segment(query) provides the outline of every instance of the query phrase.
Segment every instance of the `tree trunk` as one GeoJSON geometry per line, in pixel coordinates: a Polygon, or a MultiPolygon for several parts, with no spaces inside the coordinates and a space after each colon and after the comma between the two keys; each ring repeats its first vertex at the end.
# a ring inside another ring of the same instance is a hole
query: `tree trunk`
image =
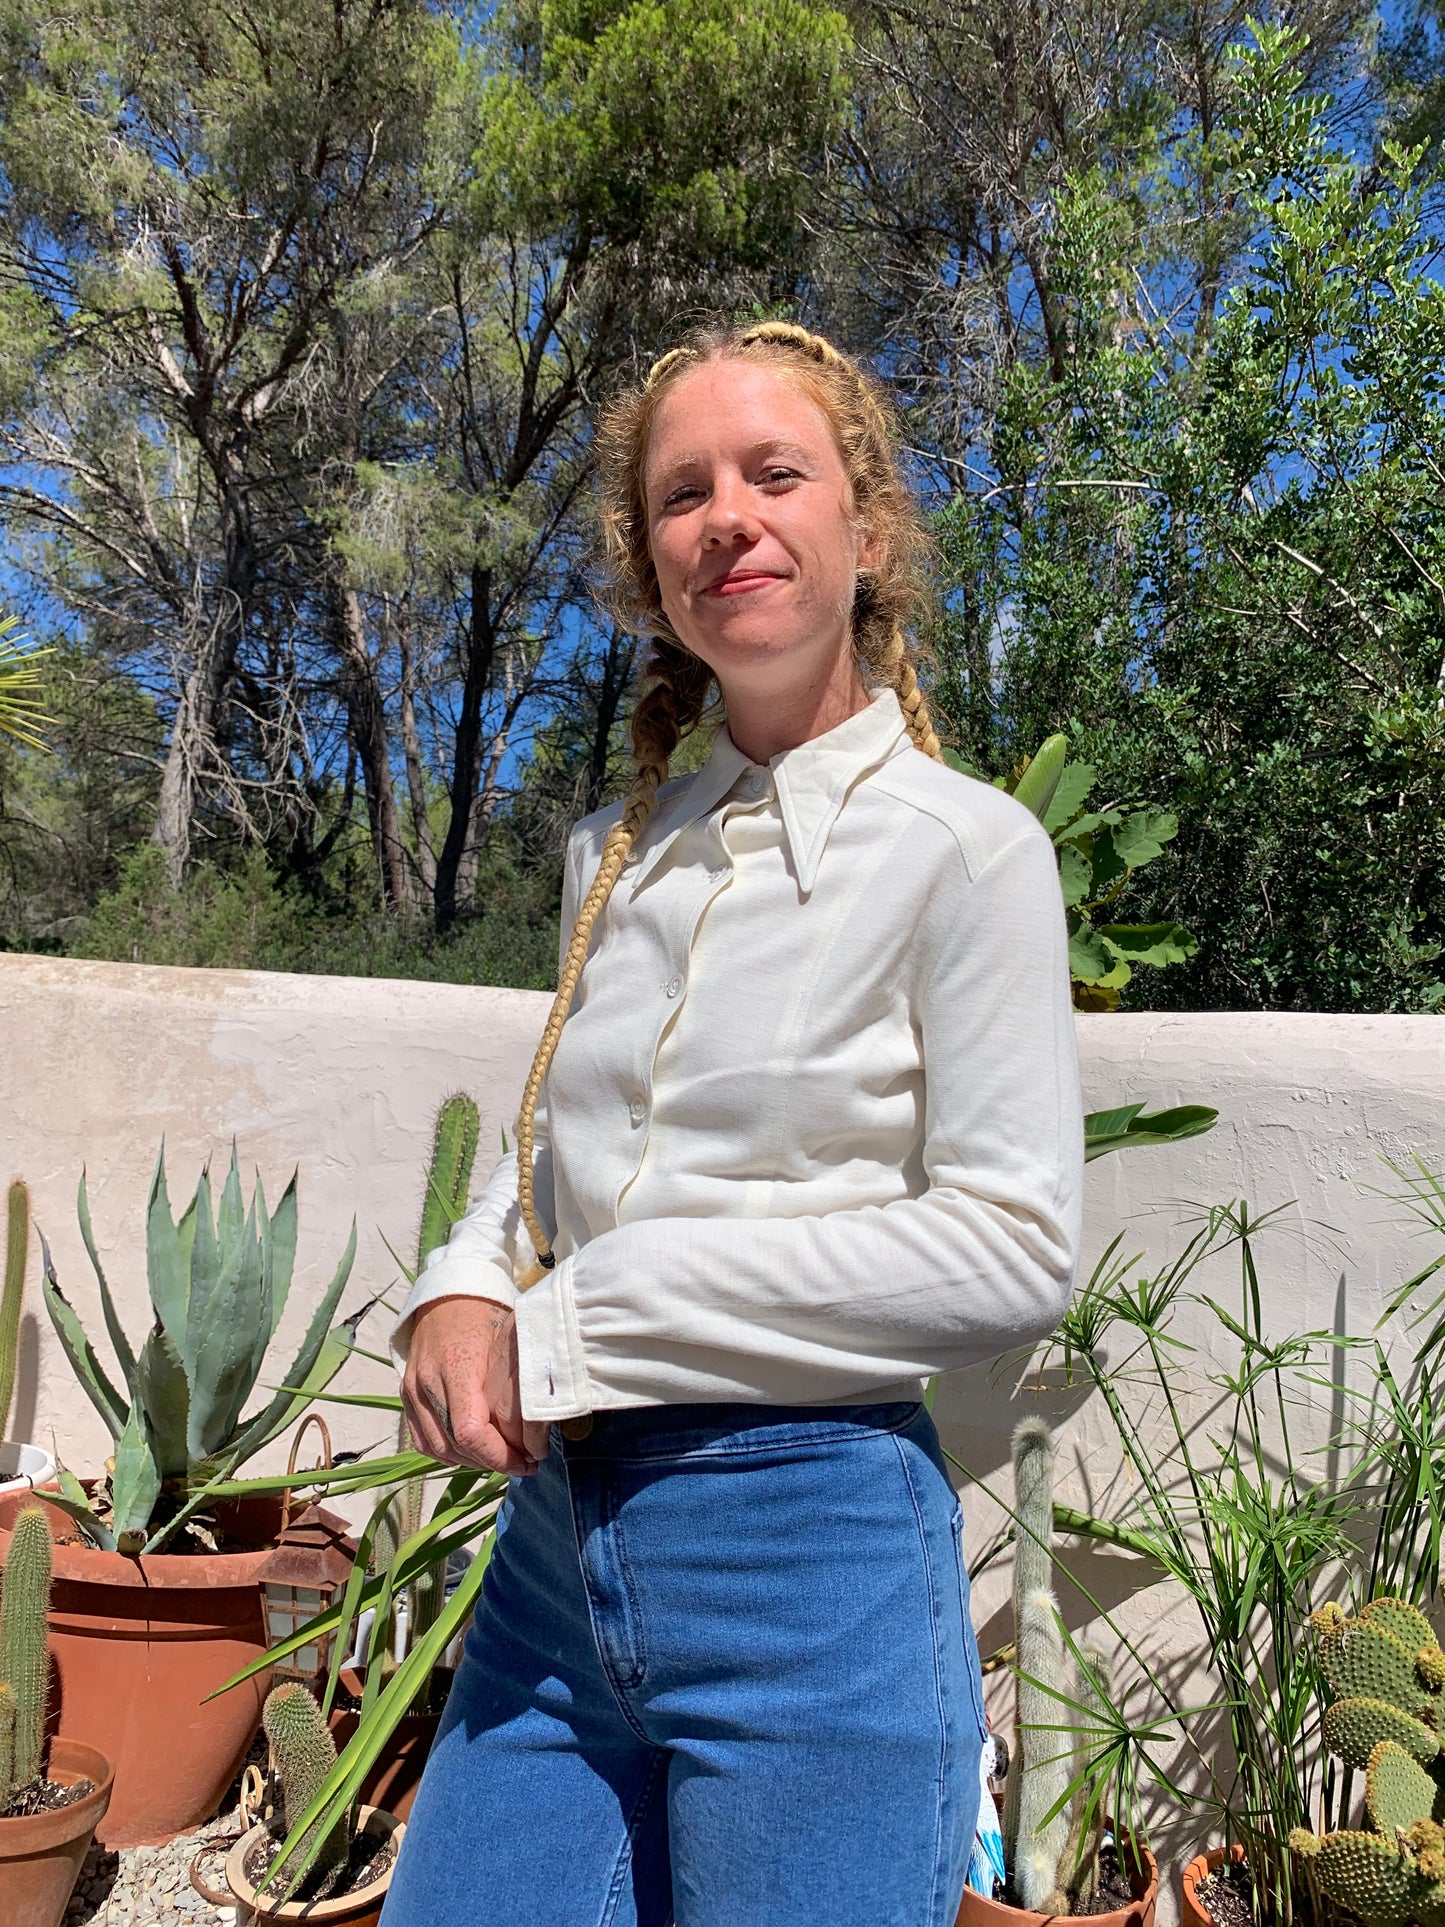
{"type": "Polygon", "coordinates": [[[604,798],[610,768],[611,736],[631,675],[637,644],[615,628],[610,635],[603,662],[601,682],[599,687],[589,756],[583,814],[599,809],[604,798]]]}
{"type": "Polygon", "coordinates": [[[389,754],[390,748],[384,702],[375,663],[367,645],[364,616],[356,590],[339,583],[333,590],[335,631],[346,671],[346,696],[352,735],[361,765],[366,800],[385,909],[404,911],[411,902],[409,864],[401,830],[389,754]]]}
{"type": "Polygon", "coordinates": [[[404,616],[396,627],[401,666],[401,730],[418,876],[427,894],[434,897],[437,868],[436,854],[431,833],[424,768],[416,719],[414,693],[414,662],[410,621],[404,616]]]}
{"type": "Polygon", "coordinates": [[[225,474],[221,500],[225,563],[216,616],[204,627],[193,665],[182,686],[161,780],[153,838],[163,851],[172,888],[180,888],[189,865],[192,828],[199,785],[218,754],[217,729],[255,586],[256,557],[242,456],[234,450],[212,462],[213,469],[225,474]]]}
{"type": "Polygon", "coordinates": [[[465,679],[455,741],[452,778],[450,786],[451,817],[436,868],[435,917],[437,931],[444,932],[455,922],[458,909],[458,881],[471,836],[473,803],[478,791],[483,756],[482,707],[491,679],[496,642],[490,603],[491,571],[474,564],[470,580],[470,615],[465,679]]]}

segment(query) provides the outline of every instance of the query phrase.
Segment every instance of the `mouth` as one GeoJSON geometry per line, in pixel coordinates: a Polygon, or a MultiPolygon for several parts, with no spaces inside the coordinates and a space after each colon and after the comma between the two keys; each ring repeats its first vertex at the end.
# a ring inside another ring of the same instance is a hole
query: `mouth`
{"type": "Polygon", "coordinates": [[[733,571],[705,587],[703,594],[713,597],[728,597],[754,592],[783,580],[776,574],[762,571],[742,569],[733,571]]]}

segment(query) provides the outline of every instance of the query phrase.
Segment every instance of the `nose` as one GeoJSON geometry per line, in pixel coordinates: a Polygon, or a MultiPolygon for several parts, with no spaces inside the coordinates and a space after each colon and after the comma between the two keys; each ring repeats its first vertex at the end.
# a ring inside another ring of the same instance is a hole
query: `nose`
{"type": "Polygon", "coordinates": [[[702,534],[704,548],[730,544],[746,546],[759,539],[762,532],[751,491],[741,474],[720,476],[714,481],[702,534]]]}

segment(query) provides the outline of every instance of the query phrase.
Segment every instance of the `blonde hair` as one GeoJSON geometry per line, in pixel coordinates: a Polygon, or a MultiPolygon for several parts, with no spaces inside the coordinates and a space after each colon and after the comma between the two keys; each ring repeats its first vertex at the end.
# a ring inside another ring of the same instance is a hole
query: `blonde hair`
{"type": "Polygon", "coordinates": [[[664,611],[647,537],[644,474],[651,432],[661,398],[687,374],[706,362],[734,359],[765,362],[796,383],[820,409],[835,435],[850,484],[854,516],[875,540],[879,564],[859,575],[852,620],[853,654],[877,685],[895,689],[915,748],[939,760],[942,752],[916,670],[922,653],[908,641],[907,628],[923,629],[929,608],[924,572],[928,543],[917,506],[901,473],[894,413],[880,384],[823,338],[789,322],[770,322],[699,333],[655,362],[639,388],[623,393],[605,409],[597,433],[607,606],[624,628],[650,637],[651,647],[630,728],[635,774],[619,820],[606,835],[598,870],[577,914],[551,1010],[526,1083],[517,1125],[519,1207],[538,1258],[519,1282],[524,1290],[555,1265],[555,1256],[535,1210],[533,1172],[535,1110],[589,947],[593,928],[667,777],[672,753],[702,718],[714,685],[712,670],[679,639],[664,611]]]}

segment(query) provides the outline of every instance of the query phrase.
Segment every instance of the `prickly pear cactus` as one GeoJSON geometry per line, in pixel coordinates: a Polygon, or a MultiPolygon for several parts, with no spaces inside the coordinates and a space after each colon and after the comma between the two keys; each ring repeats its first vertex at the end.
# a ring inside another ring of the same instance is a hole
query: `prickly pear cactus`
{"type": "Polygon", "coordinates": [[[1311,1616],[1321,1670],[1335,1699],[1326,1712],[1321,1732],[1328,1750],[1349,1765],[1366,1771],[1365,1813],[1371,1831],[1336,1831],[1321,1838],[1301,1828],[1291,1834],[1290,1847],[1310,1864],[1324,1891],[1372,1927],[1399,1927],[1412,1920],[1424,1927],[1445,1927],[1445,1762],[1441,1756],[1441,1721],[1445,1708],[1445,1655],[1427,1618],[1405,1600],[1377,1598],[1352,1620],[1333,1604],[1311,1616]]]}

